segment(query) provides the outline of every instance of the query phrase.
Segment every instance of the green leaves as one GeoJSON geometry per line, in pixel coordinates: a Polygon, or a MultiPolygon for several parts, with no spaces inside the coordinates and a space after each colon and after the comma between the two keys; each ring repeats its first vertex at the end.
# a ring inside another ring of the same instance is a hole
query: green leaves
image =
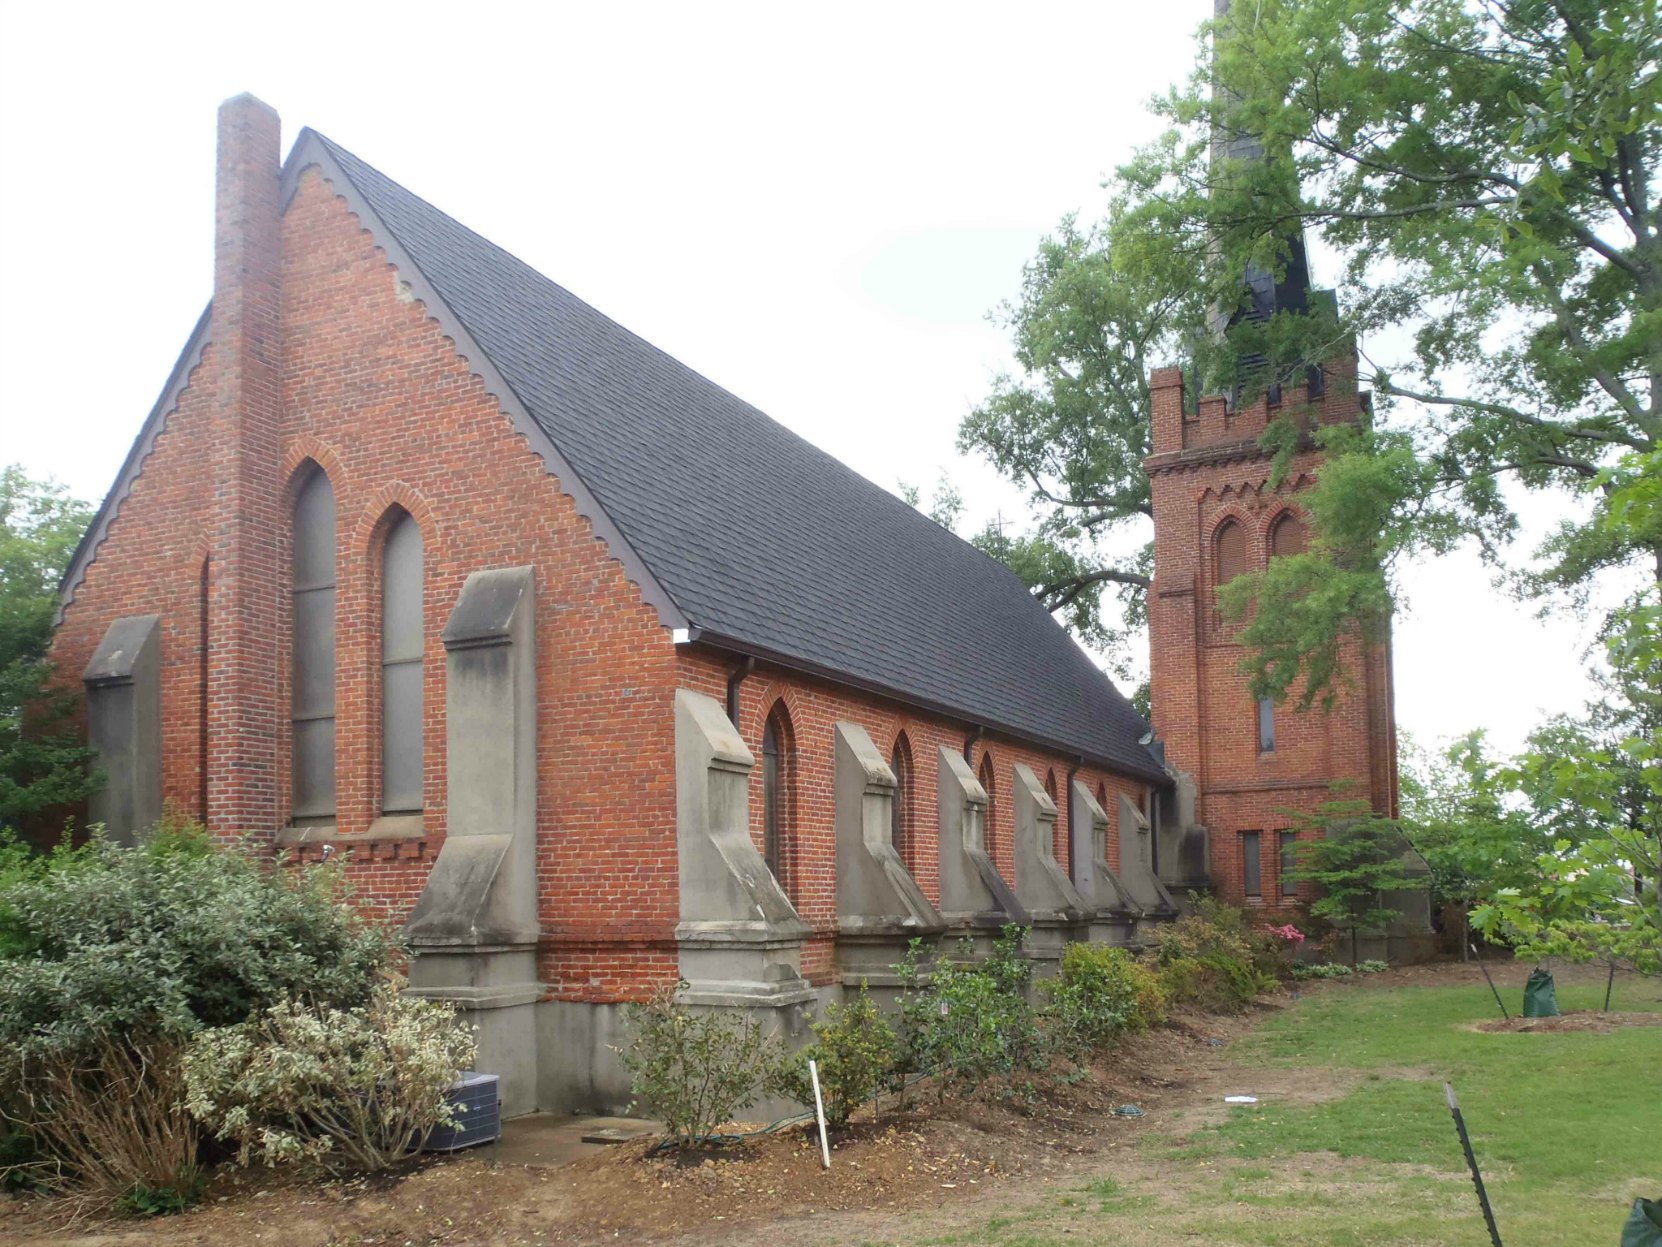
{"type": "Polygon", "coordinates": [[[57,582],[90,518],[91,510],[51,482],[32,481],[17,464],[0,469],[0,828],[21,826],[39,815],[79,800],[91,790],[95,777],[88,775],[92,753],[83,746],[72,724],[73,700],[51,684],[51,670],[46,660],[57,603],[57,582]]]}
{"type": "MultiPolygon", "coordinates": [[[[1309,497],[1330,571],[1296,567],[1243,582],[1235,597],[1260,690],[1327,701],[1348,639],[1376,630],[1390,607],[1400,555],[1472,542],[1497,563],[1517,528],[1503,480],[1541,491],[1607,490],[1620,455],[1655,455],[1662,429],[1662,83],[1657,0],[1526,0],[1503,6],[1444,0],[1255,0],[1220,19],[1187,84],[1155,103],[1170,129],[1116,172],[1099,223],[1065,219],[1028,267],[1020,299],[1000,312],[1020,364],[965,421],[959,439],[1031,493],[1030,528],[997,550],[1084,637],[1117,645],[1135,618],[1089,626],[1088,614],[1114,617],[1100,590],[1118,584],[1122,609],[1139,601],[1143,586],[1103,574],[1128,571],[1125,549],[1145,536],[1149,368],[1181,360],[1210,393],[1241,387],[1242,402],[1362,343],[1361,385],[1374,388],[1374,422],[1345,436],[1323,430],[1328,458],[1309,497]],[[1219,330],[1244,305],[1249,271],[1284,277],[1300,235],[1339,265],[1338,298],[1219,330]]],[[[1539,552],[1542,564],[1514,584],[1530,594],[1573,592],[1602,570],[1655,580],[1662,539],[1652,526],[1602,523],[1603,499],[1590,517],[1570,520],[1539,552]]],[[[1296,444],[1284,428],[1265,440],[1284,465],[1296,444]]]]}

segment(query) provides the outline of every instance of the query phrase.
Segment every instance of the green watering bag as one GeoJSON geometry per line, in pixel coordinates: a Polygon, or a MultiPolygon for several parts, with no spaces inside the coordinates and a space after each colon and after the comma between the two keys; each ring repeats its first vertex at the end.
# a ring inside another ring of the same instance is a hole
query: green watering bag
{"type": "Polygon", "coordinates": [[[1537,968],[1531,972],[1525,988],[1523,1013],[1524,1017],[1554,1017],[1560,1014],[1557,1002],[1553,977],[1550,972],[1537,968]]]}
{"type": "Polygon", "coordinates": [[[1619,1247],[1662,1247],[1662,1200],[1653,1201],[1640,1198],[1635,1200],[1630,1217],[1624,1227],[1619,1247]]]}

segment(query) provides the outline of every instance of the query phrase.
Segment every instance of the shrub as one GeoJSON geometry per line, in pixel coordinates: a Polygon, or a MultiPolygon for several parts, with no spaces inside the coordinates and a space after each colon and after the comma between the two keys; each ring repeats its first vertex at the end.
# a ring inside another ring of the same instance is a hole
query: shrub
{"type": "Polygon", "coordinates": [[[1207,898],[1196,898],[1194,911],[1159,929],[1156,935],[1156,956],[1171,1000],[1191,1001],[1211,1010],[1237,1009],[1275,985],[1275,976],[1265,965],[1279,966],[1284,942],[1264,929],[1250,926],[1243,911],[1207,898]]]}
{"type": "Polygon", "coordinates": [[[1157,974],[1122,948],[1076,941],[1064,948],[1058,978],[1042,985],[1047,999],[1046,1011],[1047,1032],[1053,1045],[1073,1060],[1109,1044],[1123,1032],[1140,1030],[1165,1019],[1165,994],[1157,974]]]}
{"type": "Polygon", "coordinates": [[[1340,963],[1295,964],[1291,970],[1292,978],[1299,981],[1320,980],[1349,977],[1354,972],[1349,965],[1340,963]]]}
{"type": "Polygon", "coordinates": [[[204,1030],[194,1037],[184,1058],[187,1109],[221,1139],[236,1145],[238,1163],[313,1161],[330,1172],[379,1171],[407,1157],[437,1125],[457,1125],[445,1093],[474,1058],[476,1042],[448,1004],[402,996],[400,981],[389,980],[378,987],[367,1005],[346,1010],[288,1000],[239,1025],[204,1030]]]}
{"type": "Polygon", "coordinates": [[[1356,969],[1362,973],[1380,973],[1390,969],[1389,963],[1383,960],[1369,959],[1358,962],[1356,969]]]}
{"type": "Polygon", "coordinates": [[[943,1096],[950,1087],[972,1086],[997,1076],[1042,1068],[1046,1052],[1037,1013],[1026,997],[1033,967],[1022,951],[1025,928],[1007,924],[989,956],[979,964],[968,964],[972,953],[967,940],[962,950],[963,963],[938,961],[928,988],[903,998],[900,1069],[935,1073],[943,1096]]]}
{"type": "Polygon", "coordinates": [[[841,1005],[828,1005],[825,1018],[810,1024],[816,1039],[784,1064],[777,1085],[781,1093],[801,1104],[813,1105],[813,1093],[808,1060],[816,1061],[827,1123],[835,1128],[846,1125],[855,1110],[892,1081],[896,1051],[896,1034],[863,987],[857,996],[841,1005]]]}
{"type": "Polygon", "coordinates": [[[108,1036],[182,1041],[199,1028],[238,1024],[256,1012],[291,996],[342,1008],[364,1003],[390,963],[391,945],[383,933],[339,901],[340,875],[331,869],[282,870],[241,850],[205,848],[199,836],[179,834],[139,848],[123,848],[98,838],[79,850],[58,850],[30,871],[13,873],[0,890],[0,1066],[11,1073],[30,1060],[96,1050],[108,1036]]]}
{"type": "Polygon", "coordinates": [[[184,1089],[178,1044],[164,1040],[134,1043],[107,1036],[90,1047],[34,1058],[28,1065],[28,1076],[14,1086],[14,1109],[26,1124],[33,1150],[18,1177],[35,1176],[37,1185],[73,1184],[119,1202],[131,1211],[177,1211],[195,1200],[205,1177],[198,1163],[198,1123],[181,1107],[184,1089]]]}
{"type": "Polygon", "coordinates": [[[756,1019],[734,1013],[695,1009],[678,1002],[678,994],[688,986],[684,981],[657,994],[646,1003],[627,1005],[623,1016],[630,1043],[616,1051],[632,1077],[632,1089],[664,1122],[669,1139],[683,1149],[715,1142],[717,1129],[755,1102],[778,1081],[782,1056],[778,1042],[767,1037],[756,1019]]]}
{"type": "Polygon", "coordinates": [[[200,829],[174,819],[140,848],[119,847],[98,837],[78,849],[66,844],[42,857],[0,852],[0,1101],[11,1131],[27,1133],[51,1160],[56,1181],[85,1185],[115,1198],[142,1190],[188,1192],[195,1184],[195,1127],[168,1088],[180,1086],[179,1055],[192,1034],[205,1027],[232,1026],[284,999],[297,998],[322,1006],[349,1007],[365,1003],[392,957],[387,937],[338,900],[339,874],[332,870],[285,871],[249,852],[215,847],[200,829]]]}

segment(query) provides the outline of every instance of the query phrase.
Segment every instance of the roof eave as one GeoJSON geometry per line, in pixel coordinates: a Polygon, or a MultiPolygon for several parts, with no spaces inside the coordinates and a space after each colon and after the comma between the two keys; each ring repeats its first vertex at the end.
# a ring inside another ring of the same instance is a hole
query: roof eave
{"type": "Polygon", "coordinates": [[[1159,786],[1170,786],[1174,780],[1150,758],[1143,768],[1081,749],[1078,744],[1061,741],[959,707],[921,697],[914,693],[864,678],[751,642],[698,627],[689,627],[680,643],[699,645],[763,661],[862,692],[878,695],[964,724],[966,728],[979,728],[1049,749],[1069,758],[1080,758],[1097,768],[1159,786]]]}

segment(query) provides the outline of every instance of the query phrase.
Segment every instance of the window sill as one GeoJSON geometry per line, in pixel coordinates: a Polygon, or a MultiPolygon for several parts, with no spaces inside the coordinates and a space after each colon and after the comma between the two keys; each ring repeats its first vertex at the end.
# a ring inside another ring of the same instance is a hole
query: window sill
{"type": "Polygon", "coordinates": [[[326,861],[338,852],[345,858],[372,860],[418,860],[428,855],[428,835],[419,814],[380,817],[364,832],[341,834],[336,825],[292,826],[279,831],[276,838],[277,851],[290,854],[299,863],[326,861]]]}

